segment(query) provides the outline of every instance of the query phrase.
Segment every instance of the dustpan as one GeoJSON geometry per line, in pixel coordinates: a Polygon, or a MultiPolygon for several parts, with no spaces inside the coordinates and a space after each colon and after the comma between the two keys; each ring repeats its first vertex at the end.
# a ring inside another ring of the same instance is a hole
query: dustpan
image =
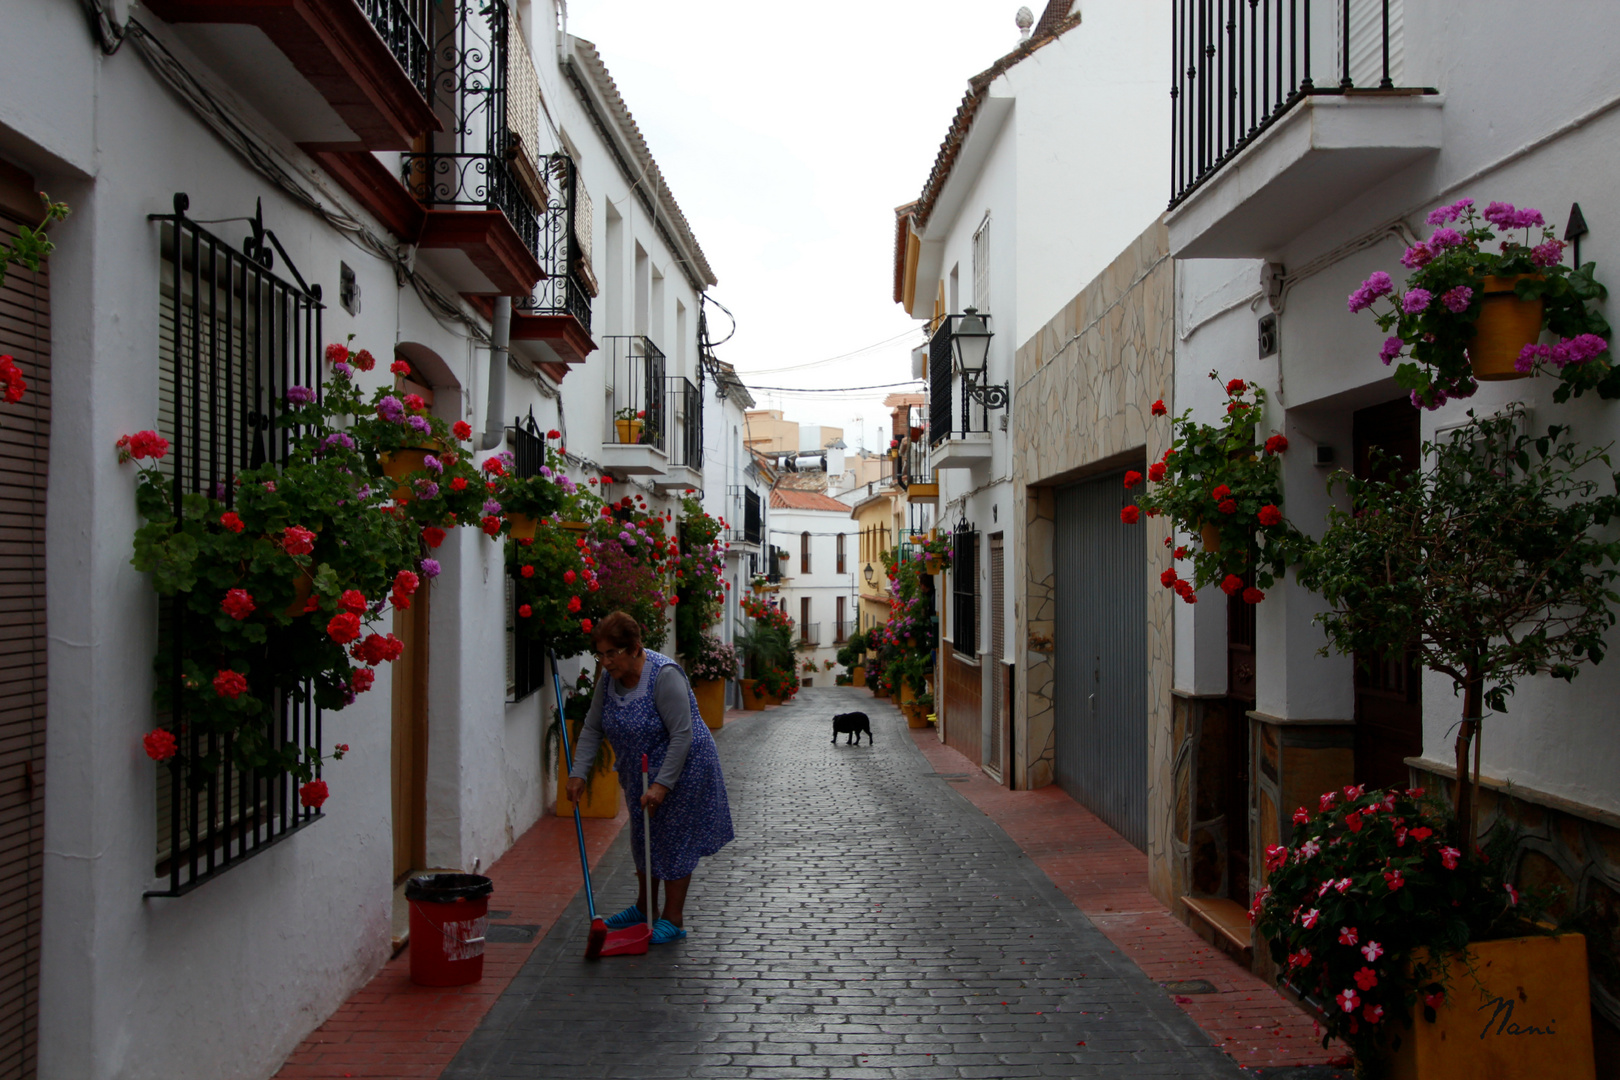
{"type": "MultiPolygon", "coordinates": [[[[644,824],[644,880],[646,884],[646,896],[643,910],[648,917],[645,923],[608,932],[601,949],[600,956],[641,955],[648,953],[653,931],[652,920],[652,900],[653,884],[650,854],[650,813],[644,804],[643,808],[644,824]]],[[[644,752],[641,763],[644,797],[649,789],[648,757],[644,752]]]]}

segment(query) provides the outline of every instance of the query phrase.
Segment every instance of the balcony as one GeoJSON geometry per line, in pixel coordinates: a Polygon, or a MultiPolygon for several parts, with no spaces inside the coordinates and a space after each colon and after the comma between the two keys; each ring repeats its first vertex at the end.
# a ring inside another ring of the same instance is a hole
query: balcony
{"type": "MultiPolygon", "coordinates": [[[[926,437],[930,469],[968,469],[977,481],[988,477],[992,452],[988,409],[982,398],[974,395],[967,381],[954,372],[952,332],[957,316],[943,318],[930,340],[928,365],[930,388],[926,437]]],[[[934,493],[937,502],[937,486],[934,493]]]]}
{"type": "Polygon", "coordinates": [[[1171,249],[1178,258],[1270,258],[1301,232],[1358,196],[1440,150],[1442,98],[1433,90],[1398,86],[1404,65],[1402,6],[1383,0],[1184,0],[1176,5],[1173,29],[1174,83],[1172,89],[1172,196],[1167,220],[1171,249]]]}
{"type": "Polygon", "coordinates": [[[651,340],[643,335],[606,337],[605,342],[611,353],[608,401],[611,409],[610,425],[601,451],[601,461],[605,470],[615,475],[664,476],[669,470],[670,460],[666,446],[667,392],[668,382],[665,372],[665,356],[651,340]]]}
{"type": "Polygon", "coordinates": [[[577,167],[566,155],[558,154],[548,158],[548,168],[557,185],[540,226],[539,258],[545,277],[530,296],[514,302],[511,335],[514,348],[538,363],[583,364],[596,346],[591,334],[592,302],[596,291],[589,270],[589,203],[582,201],[582,189],[578,186],[577,167]]]}
{"type": "Polygon", "coordinates": [[[667,427],[668,468],[664,475],[654,481],[654,488],[662,492],[701,490],[703,482],[703,400],[701,388],[682,376],[667,377],[664,399],[666,407],[664,416],[667,427]]]}
{"type": "Polygon", "coordinates": [[[403,151],[425,132],[441,129],[430,105],[429,0],[148,0],[147,7],[166,22],[176,25],[184,42],[233,88],[295,142],[331,149],[403,151]]]}

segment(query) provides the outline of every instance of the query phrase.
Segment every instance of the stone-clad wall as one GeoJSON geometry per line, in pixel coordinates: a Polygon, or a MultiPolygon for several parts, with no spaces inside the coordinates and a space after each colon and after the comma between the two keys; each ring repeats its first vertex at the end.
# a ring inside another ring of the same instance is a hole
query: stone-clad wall
{"type": "MultiPolygon", "coordinates": [[[[1026,644],[1018,690],[1023,706],[1015,729],[1014,770],[1018,786],[1038,787],[1052,782],[1054,746],[1052,687],[1055,583],[1053,574],[1055,486],[1134,461],[1157,459],[1169,443],[1169,422],[1151,417],[1151,403],[1162,398],[1173,410],[1174,342],[1173,263],[1169,257],[1167,231],[1161,219],[1153,224],[1034,336],[1020,346],[1015,357],[1014,422],[1014,489],[1023,535],[1024,590],[1017,612],[1017,635],[1026,644]]],[[[1172,772],[1175,749],[1172,727],[1172,592],[1149,586],[1169,563],[1165,520],[1142,519],[1150,576],[1142,584],[1148,595],[1148,714],[1149,858],[1152,889],[1166,903],[1181,893],[1179,859],[1174,858],[1172,772]]]]}

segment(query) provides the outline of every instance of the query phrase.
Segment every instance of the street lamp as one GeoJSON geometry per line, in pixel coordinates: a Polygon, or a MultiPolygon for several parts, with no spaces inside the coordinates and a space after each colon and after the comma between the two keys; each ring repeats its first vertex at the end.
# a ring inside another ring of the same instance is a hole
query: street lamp
{"type": "Polygon", "coordinates": [[[981,317],[974,307],[966,307],[952,334],[952,345],[959,371],[963,377],[965,394],[977,401],[986,409],[1002,409],[1008,407],[1010,394],[1006,384],[984,385],[989,345],[993,334],[986,325],[987,315],[981,317]]]}
{"type": "Polygon", "coordinates": [[[864,570],[864,576],[867,583],[870,587],[875,584],[875,572],[872,564],[868,563],[864,570]]]}

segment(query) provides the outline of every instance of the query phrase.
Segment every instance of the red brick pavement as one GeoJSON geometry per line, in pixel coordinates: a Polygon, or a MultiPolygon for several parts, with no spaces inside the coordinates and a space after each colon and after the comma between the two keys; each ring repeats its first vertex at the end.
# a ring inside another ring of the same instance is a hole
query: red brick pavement
{"type": "MultiPolygon", "coordinates": [[[[484,979],[473,985],[444,988],[418,987],[409,980],[409,948],[401,952],[296,1049],[276,1075],[281,1080],[335,1080],[348,1077],[404,1080],[439,1076],[576,894],[582,885],[573,820],[548,814],[533,825],[487,872],[496,887],[490,907],[511,913],[498,921],[539,926],[533,942],[486,944],[484,979]]],[[[615,819],[586,819],[584,823],[588,856],[594,868],[628,819],[623,809],[615,819]]]]}
{"type": "Polygon", "coordinates": [[[932,728],[911,730],[912,737],[938,773],[969,775],[952,785],[1002,828],[1089,919],[1152,979],[1159,982],[1203,979],[1217,988],[1214,993],[1172,996],[1197,1024],[1240,1065],[1253,1068],[1347,1063],[1346,1050],[1334,1042],[1324,1051],[1311,1018],[1267,983],[1210,945],[1172,915],[1148,890],[1146,857],[1056,785],[1029,791],[1010,791],[994,783],[975,764],[940,741],[932,728]]]}

